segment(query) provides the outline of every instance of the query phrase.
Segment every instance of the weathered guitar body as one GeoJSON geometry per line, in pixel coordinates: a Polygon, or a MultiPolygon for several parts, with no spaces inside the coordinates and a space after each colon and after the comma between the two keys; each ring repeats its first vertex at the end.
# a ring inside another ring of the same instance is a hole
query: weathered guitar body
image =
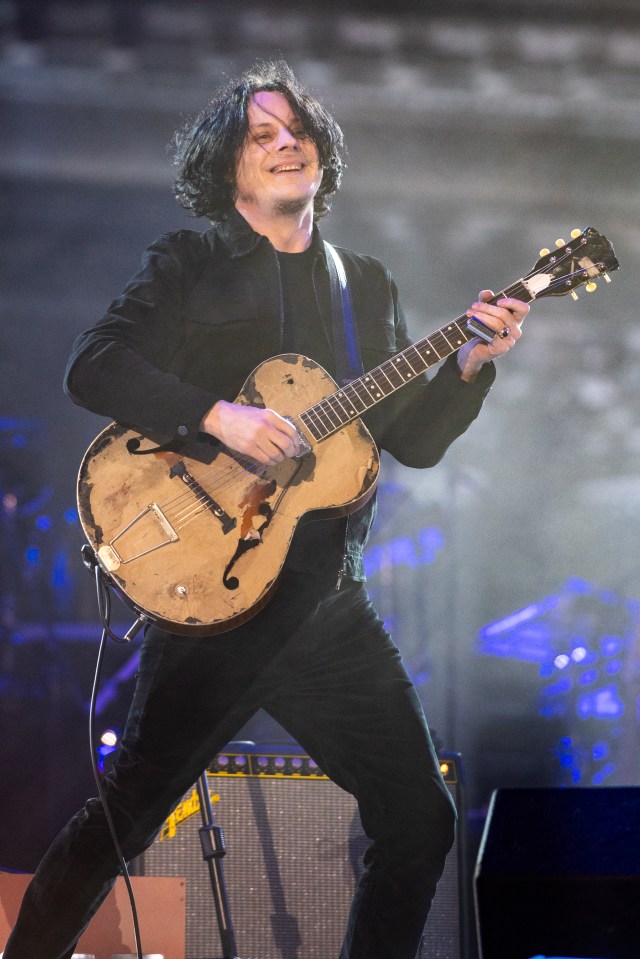
{"type": "MultiPolygon", "coordinates": [[[[316,444],[302,457],[267,469],[214,443],[185,444],[174,452],[140,452],[158,447],[141,435],[113,423],[98,435],[85,455],[79,473],[78,500],[81,523],[99,561],[125,599],[152,620],[178,634],[205,635],[228,630],[255,614],[271,597],[297,525],[304,516],[318,510],[323,517],[351,513],[373,495],[379,467],[378,451],[363,423],[358,418],[316,444]]],[[[320,366],[301,356],[287,355],[266,361],[251,374],[236,402],[276,409],[281,415],[294,418],[337,390],[335,382],[320,366]]]]}

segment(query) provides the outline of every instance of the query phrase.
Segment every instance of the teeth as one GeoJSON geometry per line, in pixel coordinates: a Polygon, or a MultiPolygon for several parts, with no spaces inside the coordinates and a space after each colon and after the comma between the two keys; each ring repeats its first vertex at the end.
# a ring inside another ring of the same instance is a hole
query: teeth
{"type": "Polygon", "coordinates": [[[301,165],[295,165],[292,164],[288,165],[284,165],[274,168],[274,172],[285,172],[292,171],[296,172],[302,169],[301,165]]]}

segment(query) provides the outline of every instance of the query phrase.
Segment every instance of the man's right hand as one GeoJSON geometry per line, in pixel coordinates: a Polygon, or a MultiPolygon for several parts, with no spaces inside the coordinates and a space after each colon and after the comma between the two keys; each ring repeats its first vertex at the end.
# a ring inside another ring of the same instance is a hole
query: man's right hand
{"type": "Polygon", "coordinates": [[[300,446],[298,435],[293,425],[273,410],[241,405],[220,400],[204,415],[199,429],[215,437],[232,450],[250,456],[262,465],[274,465],[298,454],[300,446]]]}

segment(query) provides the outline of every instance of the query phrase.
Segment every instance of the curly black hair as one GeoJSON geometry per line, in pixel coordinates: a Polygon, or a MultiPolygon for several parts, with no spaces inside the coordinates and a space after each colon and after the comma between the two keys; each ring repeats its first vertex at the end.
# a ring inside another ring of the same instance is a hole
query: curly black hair
{"type": "Polygon", "coordinates": [[[282,93],[301,122],[304,130],[316,146],[324,173],[314,204],[314,219],[324,216],[329,210],[328,200],[339,188],[343,170],[344,141],[340,127],[319,102],[304,90],[285,61],[259,61],[236,81],[229,83],[194,120],[178,130],[174,137],[175,159],[179,172],[174,185],[176,197],[182,205],[196,216],[203,216],[215,222],[226,219],[236,200],[236,165],[248,133],[247,110],[251,96],[260,91],[273,91],[282,93]]]}

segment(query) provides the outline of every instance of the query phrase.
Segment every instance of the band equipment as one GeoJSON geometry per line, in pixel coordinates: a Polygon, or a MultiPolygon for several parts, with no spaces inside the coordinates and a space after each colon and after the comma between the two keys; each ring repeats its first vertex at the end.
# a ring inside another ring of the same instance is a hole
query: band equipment
{"type": "MultiPolygon", "coordinates": [[[[354,798],[329,780],[298,747],[269,747],[238,742],[216,758],[206,775],[215,818],[225,839],[224,878],[238,951],[240,957],[326,959],[339,953],[349,907],[368,840],[363,833],[354,798]]],[[[166,822],[155,843],[135,862],[136,872],[144,876],[185,876],[187,926],[185,959],[220,955],[220,938],[209,878],[201,857],[199,789],[189,790],[166,822]]],[[[463,838],[458,834],[438,887],[417,959],[464,959],[467,924],[463,860],[463,838]]],[[[464,820],[459,756],[441,753],[440,760],[445,783],[458,809],[460,823],[464,820]]]]}
{"type": "MultiPolygon", "coordinates": [[[[263,362],[249,377],[236,403],[271,408],[292,421],[301,437],[302,454],[268,469],[208,438],[170,442],[159,447],[153,438],[114,423],[103,430],[89,447],[79,470],[78,502],[81,525],[105,575],[142,620],[150,620],[178,634],[200,636],[224,632],[255,615],[272,597],[297,524],[304,519],[347,515],[366,503],[374,493],[379,467],[379,452],[359,416],[477,336],[490,341],[496,333],[477,320],[463,315],[340,388],[322,368],[306,357],[288,353],[263,362]]],[[[619,268],[609,240],[589,226],[552,253],[546,249],[531,271],[492,298],[491,304],[508,295],[528,302],[547,296],[574,294],[577,287],[595,288],[594,278],[619,268]]]]}

